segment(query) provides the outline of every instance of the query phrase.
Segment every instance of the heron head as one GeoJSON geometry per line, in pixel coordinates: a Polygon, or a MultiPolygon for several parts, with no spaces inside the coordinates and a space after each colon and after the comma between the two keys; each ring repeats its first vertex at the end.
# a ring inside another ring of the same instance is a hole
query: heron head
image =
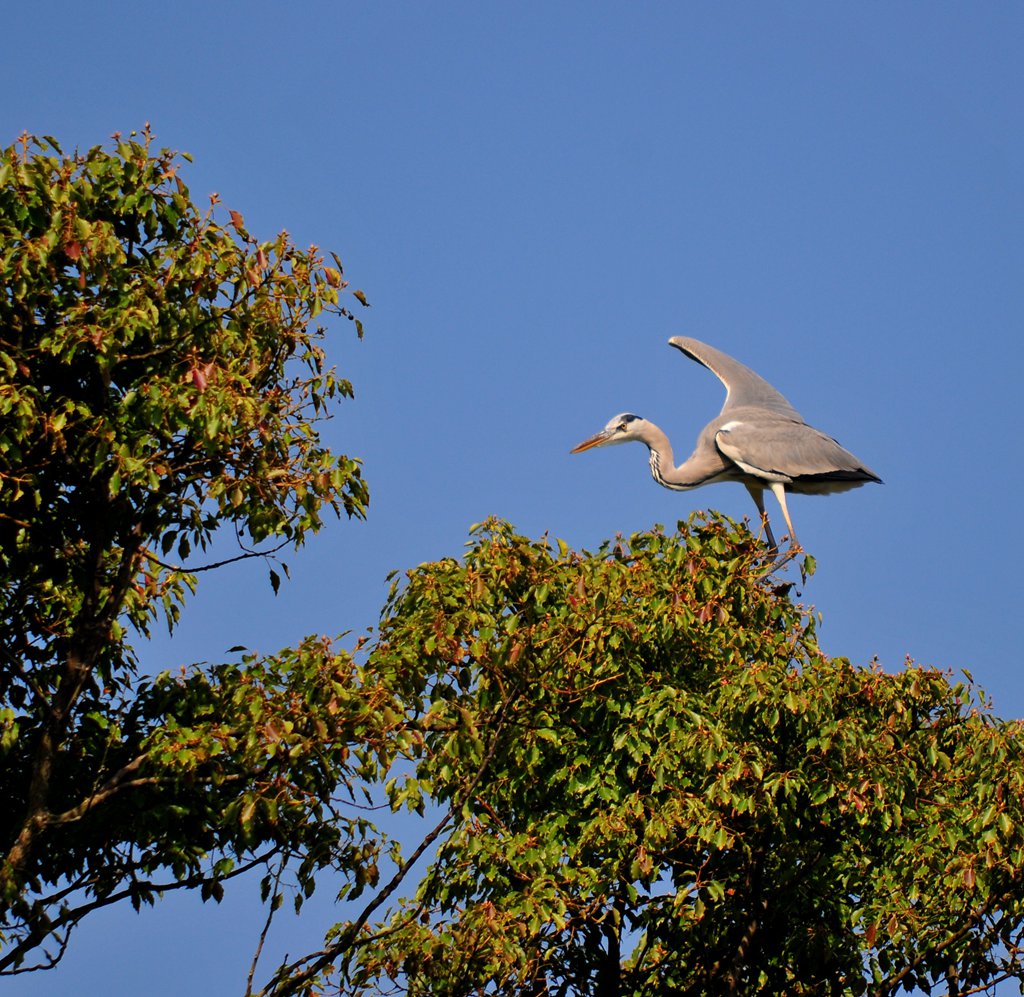
{"type": "Polygon", "coordinates": [[[642,439],[642,428],[647,425],[645,420],[633,413],[622,413],[612,418],[601,432],[585,440],[573,448],[569,453],[574,454],[596,447],[611,445],[642,439]]]}

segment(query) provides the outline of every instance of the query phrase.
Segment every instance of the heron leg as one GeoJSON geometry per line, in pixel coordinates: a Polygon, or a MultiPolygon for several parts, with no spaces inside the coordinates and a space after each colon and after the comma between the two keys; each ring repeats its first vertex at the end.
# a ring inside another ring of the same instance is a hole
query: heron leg
{"type": "Polygon", "coordinates": [[[786,502],[785,487],[782,482],[770,482],[769,487],[779,503],[788,527],[790,540],[792,544],[799,546],[788,510],[786,502]]]}
{"type": "Polygon", "coordinates": [[[777,550],[778,546],[775,540],[766,511],[763,499],[763,488],[746,483],[744,483],[760,515],[761,521],[767,537],[770,548],[777,550]]]}

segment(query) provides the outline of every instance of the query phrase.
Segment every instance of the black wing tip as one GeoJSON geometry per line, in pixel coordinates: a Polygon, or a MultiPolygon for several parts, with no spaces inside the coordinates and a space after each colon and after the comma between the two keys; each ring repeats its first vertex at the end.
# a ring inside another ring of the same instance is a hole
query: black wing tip
{"type": "Polygon", "coordinates": [[[795,477],[802,482],[809,482],[846,481],[861,483],[873,483],[884,484],[884,480],[874,473],[864,468],[856,469],[839,469],[817,473],[800,474],[795,477]]]}
{"type": "Polygon", "coordinates": [[[676,336],[668,339],[668,344],[682,352],[685,356],[703,366],[708,367],[706,362],[693,347],[687,344],[694,344],[698,349],[701,344],[698,341],[688,337],[676,336]]]}
{"type": "Polygon", "coordinates": [[[680,350],[688,355],[692,355],[690,347],[686,344],[697,342],[690,337],[674,336],[668,339],[668,344],[680,350]]]}

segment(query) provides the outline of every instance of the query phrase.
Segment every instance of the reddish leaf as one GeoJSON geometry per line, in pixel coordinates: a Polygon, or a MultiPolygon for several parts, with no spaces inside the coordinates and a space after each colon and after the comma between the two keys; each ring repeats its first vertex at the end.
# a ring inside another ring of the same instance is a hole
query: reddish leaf
{"type": "Polygon", "coordinates": [[[197,367],[193,367],[186,375],[186,381],[191,381],[196,387],[200,393],[204,392],[207,385],[207,377],[203,370],[197,367]]]}

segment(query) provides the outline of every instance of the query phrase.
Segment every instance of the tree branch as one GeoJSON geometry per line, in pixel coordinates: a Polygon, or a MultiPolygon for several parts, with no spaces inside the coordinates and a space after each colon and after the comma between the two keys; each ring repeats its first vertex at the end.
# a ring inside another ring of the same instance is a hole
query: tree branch
{"type": "Polygon", "coordinates": [[[251,997],[253,980],[260,957],[275,914],[279,906],[277,902],[279,895],[277,891],[283,874],[290,856],[285,854],[274,877],[274,888],[268,908],[268,913],[258,939],[258,943],[252,959],[247,977],[245,997],[251,997]]]}
{"type": "Polygon", "coordinates": [[[166,570],[178,573],[189,574],[195,574],[216,569],[240,561],[254,558],[269,557],[289,545],[290,541],[285,540],[276,546],[266,551],[245,551],[241,554],[212,563],[195,567],[185,567],[166,563],[149,551],[145,551],[145,557],[153,563],[166,570]]]}
{"type": "MultiPolygon", "coordinates": [[[[42,927],[38,918],[27,915],[23,917],[23,923],[32,925],[19,942],[0,956],[0,976],[52,968],[61,958],[71,932],[84,917],[96,910],[138,895],[140,889],[155,893],[163,893],[179,889],[192,889],[212,880],[223,881],[236,878],[264,864],[280,849],[276,845],[222,876],[212,877],[204,873],[198,873],[182,879],[164,883],[135,883],[117,892],[111,893],[79,906],[65,909],[42,927]],[[61,943],[61,952],[46,963],[27,967],[18,965],[24,954],[39,946],[48,936],[55,936],[65,925],[68,930],[61,943]]],[[[52,898],[42,900],[43,905],[52,904],[52,898]]]]}
{"type": "Polygon", "coordinates": [[[340,933],[339,940],[327,948],[279,968],[261,994],[283,997],[296,993],[322,970],[340,956],[362,944],[367,944],[377,937],[359,940],[358,935],[370,918],[390,897],[401,884],[408,872],[442,833],[454,816],[473,796],[495,754],[503,728],[504,715],[513,700],[520,694],[517,690],[508,693],[496,712],[495,719],[496,727],[490,744],[474,776],[435,826],[424,838],[409,858],[402,863],[390,881],[364,909],[357,918],[340,933]],[[304,966],[295,976],[295,971],[304,966]]]}
{"type": "Polygon", "coordinates": [[[945,952],[952,946],[973,932],[989,913],[1006,901],[1017,899],[1019,886],[988,900],[987,904],[971,913],[960,929],[949,934],[946,939],[936,945],[923,947],[917,956],[895,973],[885,979],[871,991],[876,997],[885,997],[896,992],[902,982],[928,959],[936,954],[945,952]]]}

